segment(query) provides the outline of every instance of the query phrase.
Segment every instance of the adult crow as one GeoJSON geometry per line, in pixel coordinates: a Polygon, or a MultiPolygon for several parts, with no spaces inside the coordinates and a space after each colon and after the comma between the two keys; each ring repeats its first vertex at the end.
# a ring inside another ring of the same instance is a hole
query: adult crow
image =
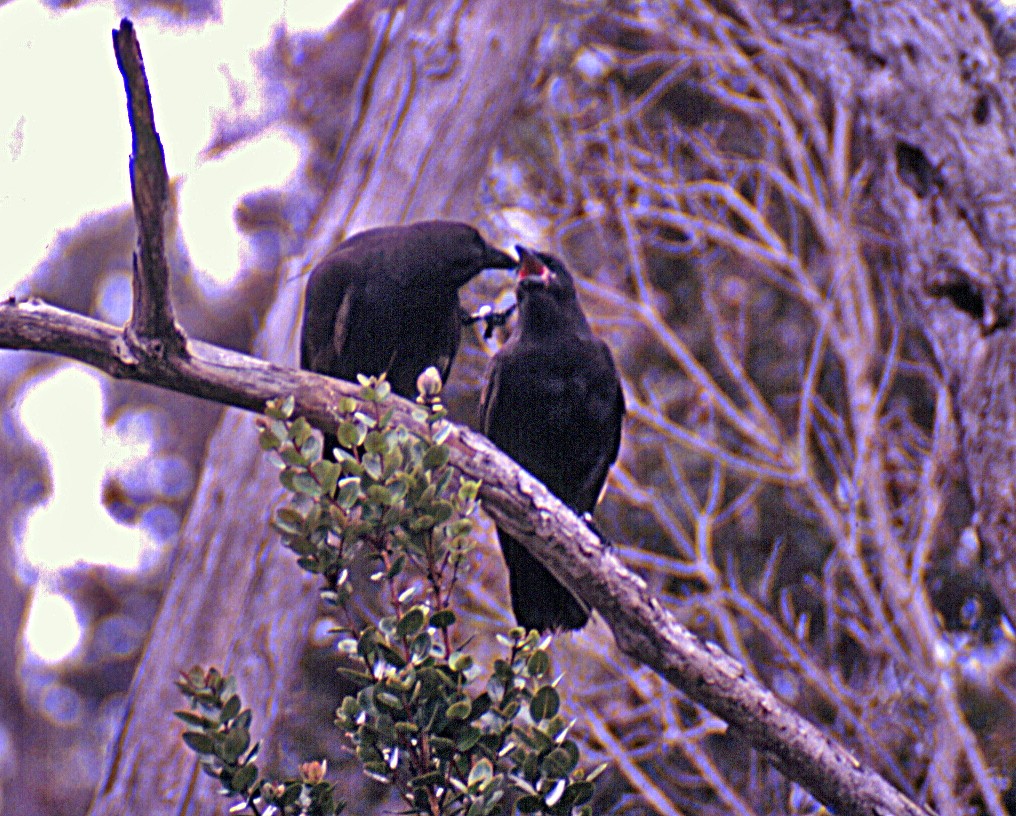
{"type": "MultiPolygon", "coordinates": [[[[491,360],[481,401],[484,431],[490,440],[546,485],[549,490],[578,513],[592,513],[610,468],[618,455],[625,406],[621,387],[609,347],[593,334],[579,304],[571,275],[557,258],[518,246],[518,323],[512,335],[491,360]]],[[[516,540],[498,528],[498,536],[508,570],[512,607],[517,623],[529,630],[579,629],[588,621],[589,610],[516,540]]]]}
{"type": "MultiPolygon", "coordinates": [[[[313,269],[307,282],[301,341],[301,368],[354,382],[356,374],[378,375],[385,373],[394,393],[412,399],[417,395],[416,380],[421,371],[434,365],[446,381],[459,345],[464,312],[459,302],[458,289],[486,268],[512,268],[517,264],[509,255],[489,245],[474,227],[460,222],[428,221],[402,226],[388,226],[362,231],[343,241],[313,269]]],[[[326,438],[325,450],[329,456],[335,440],[326,438]]]]}

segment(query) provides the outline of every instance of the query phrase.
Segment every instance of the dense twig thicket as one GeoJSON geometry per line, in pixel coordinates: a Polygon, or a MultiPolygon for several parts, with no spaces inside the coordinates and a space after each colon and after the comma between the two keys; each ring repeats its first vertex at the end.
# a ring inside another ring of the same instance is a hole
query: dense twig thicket
{"type": "MultiPolygon", "coordinates": [[[[627,380],[629,414],[621,469],[614,474],[606,508],[624,541],[640,543],[622,553],[693,630],[721,644],[800,711],[838,735],[900,787],[945,814],[977,806],[999,813],[999,781],[1015,760],[1005,737],[1015,707],[1011,630],[1000,623],[997,603],[980,574],[949,389],[903,296],[899,253],[907,250],[886,214],[872,175],[907,171],[905,154],[895,168],[874,152],[847,62],[830,43],[827,67],[816,60],[815,20],[759,18],[750,3],[707,2],[618,4],[558,30],[548,47],[565,56],[543,76],[536,118],[515,131],[490,190],[500,204],[534,217],[549,241],[590,275],[582,293],[602,335],[611,338],[627,380]]],[[[755,754],[747,758],[718,721],[689,705],[648,673],[619,673],[609,658],[600,658],[572,703],[588,712],[588,739],[621,771],[642,803],[661,813],[796,812],[810,807],[755,754]]],[[[827,12],[822,24],[845,29],[850,23],[827,12]]]]}

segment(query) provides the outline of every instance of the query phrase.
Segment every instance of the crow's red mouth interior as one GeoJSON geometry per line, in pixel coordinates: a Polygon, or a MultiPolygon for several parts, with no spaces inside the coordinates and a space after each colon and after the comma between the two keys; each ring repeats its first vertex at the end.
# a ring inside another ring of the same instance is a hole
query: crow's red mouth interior
{"type": "Polygon", "coordinates": [[[547,268],[535,255],[528,253],[524,253],[518,270],[518,276],[520,280],[525,278],[536,277],[546,280],[550,274],[547,268]]]}

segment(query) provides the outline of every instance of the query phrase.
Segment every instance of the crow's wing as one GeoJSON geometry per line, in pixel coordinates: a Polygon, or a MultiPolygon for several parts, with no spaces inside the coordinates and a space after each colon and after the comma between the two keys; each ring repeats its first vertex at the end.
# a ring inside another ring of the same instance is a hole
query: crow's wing
{"type": "Polygon", "coordinates": [[[347,291],[350,287],[352,269],[340,259],[330,256],[322,260],[312,271],[306,288],[301,339],[301,368],[329,374],[334,372],[336,361],[336,347],[335,343],[336,317],[346,301],[347,291]]]}
{"type": "Polygon", "coordinates": [[[501,370],[501,359],[502,355],[498,353],[493,356],[489,362],[485,374],[480,400],[482,428],[485,435],[497,444],[495,440],[491,437],[494,414],[498,407],[498,401],[501,370]]]}
{"type": "Polygon", "coordinates": [[[577,493],[576,508],[585,512],[592,512],[599,500],[610,469],[618,457],[620,447],[623,417],[625,412],[624,395],[608,352],[604,346],[609,367],[609,376],[604,377],[604,382],[613,382],[615,387],[612,400],[604,404],[603,420],[597,430],[599,438],[589,440],[590,448],[596,451],[596,458],[587,472],[582,484],[577,493]]]}

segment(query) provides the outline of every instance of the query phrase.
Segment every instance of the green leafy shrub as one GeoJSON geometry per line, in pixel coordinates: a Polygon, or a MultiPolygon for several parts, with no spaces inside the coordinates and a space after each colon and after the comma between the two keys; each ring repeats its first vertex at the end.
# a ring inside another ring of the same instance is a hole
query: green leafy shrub
{"type": "MultiPolygon", "coordinates": [[[[341,671],[359,691],[341,701],[334,720],[349,740],[366,774],[396,787],[411,813],[479,815],[501,813],[587,814],[601,766],[588,775],[579,766],[580,753],[551,677],[550,640],[517,627],[498,637],[501,654],[485,673],[468,651],[469,637],[460,636],[450,598],[470,552],[479,483],[464,478],[449,465],[448,435],[451,428],[435,388],[422,389],[416,418],[427,423],[428,435],[423,439],[392,423],[392,411],[383,406],[391,391],[385,379],[360,377],[360,396],[341,400],[334,462],[322,457],[322,441],[303,418],[293,418],[292,398],[271,403],[261,424],[260,443],[280,468],[280,480],[291,496],[271,522],[304,569],[323,577],[322,599],[341,613],[356,590],[351,579],[356,559],[367,558],[377,567],[370,578],[380,584],[386,613],[374,622],[356,623],[352,614],[337,631],[339,649],[350,661],[341,671]]],[[[250,711],[241,711],[233,679],[194,668],[179,685],[198,711],[177,713],[189,725],[183,739],[200,755],[203,767],[255,814],[267,807],[286,814],[331,814],[342,809],[317,762],[302,765],[301,779],[275,784],[259,779],[253,761],[258,746],[249,749],[250,711]]]]}

